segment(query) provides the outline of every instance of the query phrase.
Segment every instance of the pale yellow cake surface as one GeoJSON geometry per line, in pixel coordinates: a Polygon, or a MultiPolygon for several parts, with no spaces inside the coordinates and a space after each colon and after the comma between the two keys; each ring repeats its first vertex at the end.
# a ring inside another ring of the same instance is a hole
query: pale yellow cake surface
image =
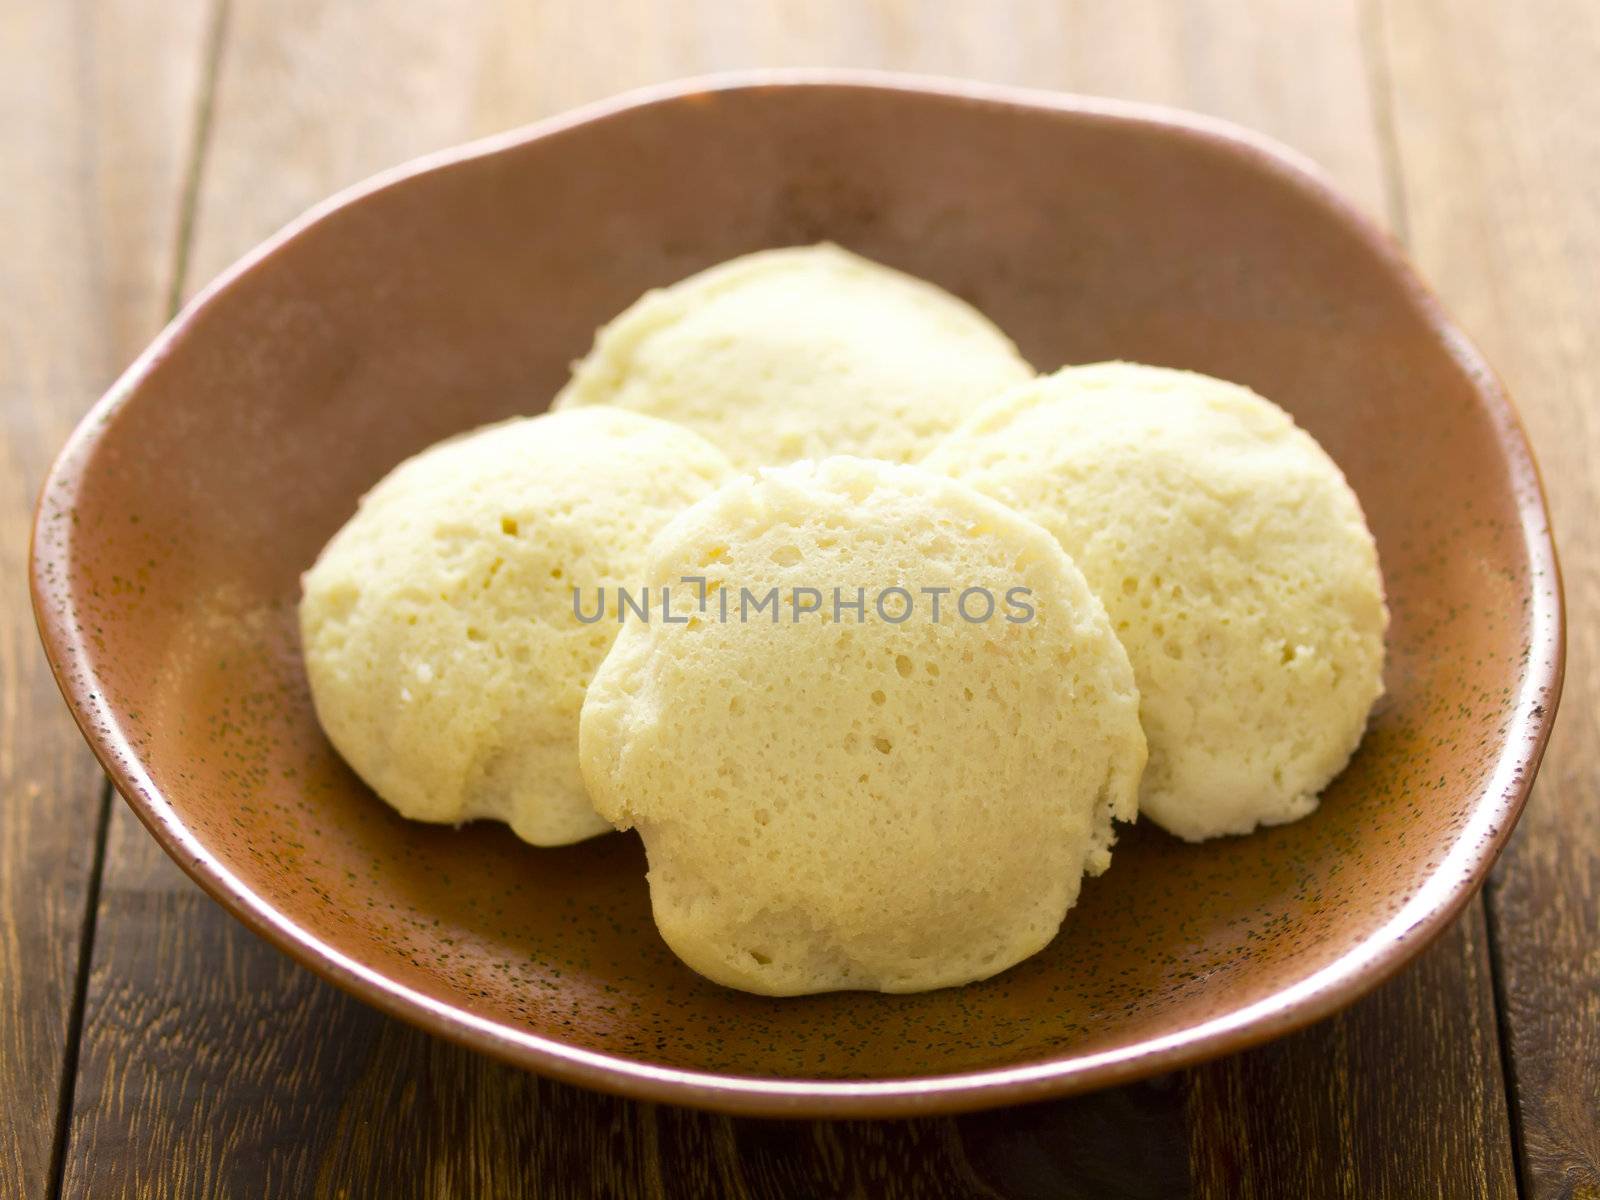
{"type": "Polygon", "coordinates": [[[643,835],[655,921],[672,949],[695,970],[724,985],[778,996],[845,988],[909,992],[987,978],[1036,952],[1053,938],[1086,873],[1106,869],[1114,818],[1132,819],[1145,750],[1132,671],[1103,611],[1075,567],[1043,529],[959,483],[910,467],[842,457],[776,469],[732,482],[678,516],[653,542],[646,574],[653,580],[706,579],[675,588],[673,610],[686,624],[629,620],[595,677],[582,710],[581,758],[593,801],[602,815],[643,835]],[[779,588],[778,620],[741,604],[779,588]],[[974,591],[962,616],[959,594],[977,587],[996,598],[992,617],[974,591]],[[802,593],[797,621],[793,588],[817,588],[822,612],[802,593]],[[894,586],[913,594],[910,617],[885,621],[907,610],[894,586]],[[925,588],[943,588],[938,622],[925,588]],[[863,599],[866,617],[833,604],[863,599]]]}
{"type": "Polygon", "coordinates": [[[1120,363],[1070,368],[1015,389],[977,414],[930,456],[926,463],[1008,504],[1053,532],[1104,602],[1137,674],[1150,757],[1141,790],[1141,812],[1181,838],[1199,840],[1294,820],[1314,810],[1320,793],[1355,751],[1382,686],[1386,610],[1376,550],[1357,499],[1330,457],[1279,408],[1243,387],[1198,374],[1120,363]]]}
{"type": "Polygon", "coordinates": [[[597,408],[506,422],[440,444],[399,465],[370,492],[304,577],[300,620],[305,661],[318,717],[333,745],[378,794],[407,818],[448,823],[495,817],[531,843],[558,846],[608,830],[587,801],[577,761],[578,718],[585,688],[616,633],[616,624],[582,624],[573,615],[573,587],[586,594],[636,577],[649,539],[679,510],[711,491],[730,471],[721,454],[691,431],[627,411],[597,408]]]}
{"type": "Polygon", "coordinates": [[[615,405],[680,422],[702,433],[742,469],[844,453],[904,462],[917,460],[977,405],[1034,374],[1009,339],[980,313],[948,292],[830,245],[824,244],[759,252],[729,261],[666,288],[649,292],[604,328],[554,405],[558,410],[591,404],[615,405]]]}

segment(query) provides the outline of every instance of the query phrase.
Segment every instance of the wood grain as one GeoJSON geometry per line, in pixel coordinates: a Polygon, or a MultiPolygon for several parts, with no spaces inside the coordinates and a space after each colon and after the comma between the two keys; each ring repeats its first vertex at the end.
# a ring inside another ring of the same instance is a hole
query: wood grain
{"type": "Polygon", "coordinates": [[[1594,200],[1600,176],[1600,11],[1585,0],[1556,0],[1519,20],[1486,3],[1460,5],[1437,0],[1394,0],[1386,6],[1382,33],[1393,90],[1394,122],[1416,256],[1510,386],[1540,457],[1563,565],[1569,617],[1569,662],[1561,716],[1526,814],[1490,885],[1489,899],[1521,1135],[1523,1190],[1530,1197],[1600,1197],[1600,805],[1600,622],[1600,540],[1594,528],[1600,501],[1600,312],[1600,212],[1594,200]]]}
{"type": "Polygon", "coordinates": [[[61,703],[38,642],[27,593],[26,558],[33,502],[51,460],[74,422],[159,326],[173,260],[179,195],[198,78],[202,4],[105,4],[0,5],[0,334],[0,1113],[0,1196],[43,1195],[56,1142],[58,1100],[69,1058],[82,939],[98,862],[97,832],[104,808],[104,780],[61,703]]]}
{"type": "Polygon", "coordinates": [[[1361,1003],[1292,1038],[1194,1071],[1190,1107],[1193,1162],[1203,1195],[1244,1199],[1286,1196],[1393,1197],[1511,1197],[1516,1190],[1482,905],[1477,903],[1416,963],[1361,1003]]]}
{"type": "Polygon", "coordinates": [[[1309,152],[1369,212],[1384,214],[1385,185],[1366,76],[1355,0],[1307,6],[1298,0],[1070,0],[947,0],[925,5],[889,0],[750,5],[724,0],[674,4],[629,0],[608,4],[603,17],[584,1],[416,0],[375,22],[369,9],[350,0],[236,0],[232,8],[208,167],[201,192],[189,284],[199,284],[308,206],[337,188],[413,155],[511,127],[634,87],[699,73],[737,68],[830,65],[937,73],[1188,106],[1243,122],[1309,152]]]}
{"type": "MultiPolygon", "coordinates": [[[[351,1195],[488,1196],[539,1195],[1374,1196],[1511,1194],[1511,1154],[1480,904],[1412,969],[1335,1020],[1257,1052],[1132,1088],[1018,1110],[931,1122],[826,1124],[743,1122],[617,1101],[538,1080],[430,1039],[341,996],[257,941],[181,879],[120,804],[111,820],[64,1189],[71,1196],[351,1195]]],[[[722,67],[829,63],[939,72],[1164,101],[1217,112],[1279,136],[1318,158],[1359,202],[1379,212],[1391,197],[1355,0],[1309,6],[1296,0],[908,5],[901,0],[762,6],[715,0],[676,5],[616,3],[603,16],[577,0],[527,5],[426,1],[374,11],[349,2],[235,0],[230,10],[184,288],[193,288],[314,200],[393,161],[643,83],[722,67]]]]}

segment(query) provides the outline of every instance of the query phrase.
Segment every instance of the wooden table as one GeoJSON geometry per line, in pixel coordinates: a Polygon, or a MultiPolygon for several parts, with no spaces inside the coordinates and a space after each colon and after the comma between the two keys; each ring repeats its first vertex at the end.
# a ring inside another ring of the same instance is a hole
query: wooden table
{"type": "Polygon", "coordinates": [[[1516,5],[1485,0],[1056,0],[917,4],[910,0],[412,1],[380,7],[347,0],[9,0],[0,7],[0,1114],[0,1197],[670,1195],[1600,1197],[1600,807],[1596,807],[1600,534],[1600,10],[1593,0],[1516,5]],[[346,998],[247,933],[173,868],[105,784],[50,682],[26,600],[24,565],[31,504],[49,461],[78,417],[189,294],[256,241],[332,190],[409,156],[540,117],[636,85],[724,67],[828,64],[906,69],[1161,101],[1219,114],[1275,135],[1320,161],[1356,200],[1390,223],[1511,385],[1540,454],[1556,515],[1572,622],[1565,708],[1531,804],[1485,895],[1414,966],[1342,1015],[1260,1050],[1115,1092],[965,1118],[903,1123],[808,1124],[741,1121],[614,1100],[536,1079],[421,1035],[346,998]]]}

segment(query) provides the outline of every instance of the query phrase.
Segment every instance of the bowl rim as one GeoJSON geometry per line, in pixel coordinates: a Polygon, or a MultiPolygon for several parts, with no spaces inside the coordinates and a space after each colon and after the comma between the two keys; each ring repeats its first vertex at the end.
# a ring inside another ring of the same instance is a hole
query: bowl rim
{"type": "Polygon", "coordinates": [[[1565,617],[1562,583],[1542,482],[1524,427],[1499,378],[1448,316],[1393,238],[1338,192],[1319,167],[1301,153],[1225,120],[1157,105],[916,74],[857,69],[805,68],[724,72],[638,88],[522,127],[412,159],[334,193],[236,261],[191,299],[80,421],[46,476],[35,511],[30,548],[30,593],[49,665],[76,722],[114,785],[161,846],[202,889],[256,933],[328,981],[394,1017],[497,1058],[557,1079],[639,1100],[673,1103],[746,1116],[819,1117],[901,1117],[973,1110],[1112,1086],[1246,1049],[1324,1018],[1387,979],[1445,929],[1475,893],[1502,850],[1526,801],[1556,714],[1565,667],[1565,617]],[[1533,587],[1527,616],[1531,650],[1494,770],[1454,843],[1419,889],[1361,943],[1324,968],[1253,1003],[1177,1032],[1085,1056],[1061,1048],[1029,1063],[944,1074],[871,1079],[775,1078],[682,1069],[582,1048],[500,1024],[393,981],[308,932],[234,874],[183,821],[152,781],[100,688],[67,583],[73,558],[70,524],[50,515],[73,511],[86,470],[119,409],[201,313],[260,263],[331,214],[418,176],[509,151],[565,131],[640,109],[726,91],[820,89],[905,93],[1181,133],[1251,164],[1325,209],[1356,233],[1386,264],[1426,324],[1473,381],[1479,406],[1495,433],[1519,516],[1532,578],[1547,577],[1549,588],[1533,587]]]}

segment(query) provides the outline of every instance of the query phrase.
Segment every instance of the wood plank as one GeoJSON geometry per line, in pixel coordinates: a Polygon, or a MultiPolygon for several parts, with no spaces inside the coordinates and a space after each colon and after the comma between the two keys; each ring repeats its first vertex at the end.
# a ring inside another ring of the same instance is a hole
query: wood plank
{"type": "MultiPolygon", "coordinates": [[[[949,1121],[831,1124],[745,1122],[622,1102],[541,1081],[425,1037],[338,994],[259,943],[186,884],[119,804],[112,821],[66,1181],[68,1195],[369,1194],[380,1177],[384,1194],[840,1194],[1105,1196],[1407,1194],[1425,1176],[1444,1194],[1509,1195],[1510,1155],[1479,906],[1401,978],[1333,1022],[1236,1060],[1095,1096],[949,1121]]],[[[1380,212],[1387,193],[1354,0],[1311,6],[1288,0],[1174,2],[942,4],[935,17],[891,0],[768,7],[709,0],[668,7],[637,1],[609,7],[603,27],[580,0],[524,5],[427,1],[388,10],[379,24],[354,4],[235,0],[185,287],[192,288],[321,195],[406,156],[527,120],[634,85],[722,67],[830,63],[938,72],[1188,104],[1273,132],[1319,158],[1358,201],[1380,212]]]]}
{"type": "Polygon", "coordinates": [[[1522,1188],[1529,1197],[1600,1196],[1600,803],[1600,644],[1600,536],[1593,517],[1600,503],[1600,329],[1595,302],[1600,286],[1600,137],[1600,12],[1587,0],[1555,0],[1526,13],[1483,1],[1393,0],[1385,6],[1384,42],[1393,90],[1394,119],[1415,255],[1509,385],[1541,461],[1563,565],[1569,616],[1569,664],[1561,716],[1527,811],[1488,892],[1521,1141],[1522,1188]]]}
{"type": "Polygon", "coordinates": [[[1017,0],[944,2],[924,19],[898,0],[831,0],[803,5],[747,5],[721,0],[666,5],[640,0],[608,4],[604,21],[582,0],[536,2],[419,0],[376,24],[362,5],[334,0],[295,0],[270,6],[242,0],[235,5],[210,158],[199,207],[189,284],[199,284],[330,191],[413,155],[511,127],[635,87],[716,70],[825,64],[937,73],[1185,106],[1231,118],[1287,141],[1315,157],[1353,198],[1377,215],[1385,210],[1385,184],[1362,56],[1356,0],[1312,6],[1288,0],[1203,0],[1017,0]]]}
{"type": "Polygon", "coordinates": [[[942,1189],[968,1176],[960,1146],[943,1123],[825,1125],[741,1122],[618,1100],[546,1081],[439,1041],[368,1009],[259,942],[186,881],[164,857],[143,854],[147,835],[131,816],[114,821],[107,857],[119,862],[112,936],[98,942],[84,1052],[84,1088],[63,1194],[88,1197],[437,1196],[899,1195],[984,1194],[942,1189]]]}
{"type": "Polygon", "coordinates": [[[79,416],[158,327],[164,315],[190,125],[197,93],[204,5],[199,1],[158,7],[129,3],[0,5],[0,207],[0,590],[0,1113],[0,1196],[44,1195],[51,1174],[61,1087],[71,1068],[70,1045],[85,920],[90,910],[105,782],[64,708],[40,648],[27,593],[26,557],[33,502],[51,460],[79,416]]]}
{"type": "Polygon", "coordinates": [[[1357,1005],[1291,1038],[1192,1072],[1193,1163],[1202,1194],[1223,1200],[1326,1195],[1358,1199],[1382,1196],[1514,1197],[1516,1190],[1482,905],[1477,902],[1412,966],[1357,1005]]]}

